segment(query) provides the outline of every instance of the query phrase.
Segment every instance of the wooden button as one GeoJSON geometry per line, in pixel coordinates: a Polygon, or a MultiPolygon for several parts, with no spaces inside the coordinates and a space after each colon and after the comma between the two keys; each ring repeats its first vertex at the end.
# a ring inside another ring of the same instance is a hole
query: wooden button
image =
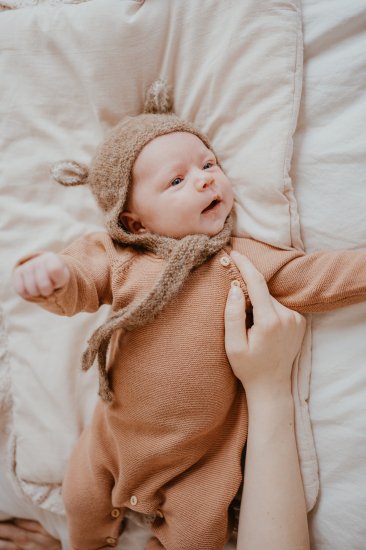
{"type": "Polygon", "coordinates": [[[229,257],[228,256],[224,256],[220,258],[220,262],[222,266],[226,267],[230,265],[231,261],[229,257]]]}
{"type": "Polygon", "coordinates": [[[231,286],[234,287],[234,286],[236,287],[240,287],[240,282],[238,280],[234,280],[231,282],[231,286]]]}
{"type": "Polygon", "coordinates": [[[119,509],[118,508],[114,508],[111,513],[111,515],[113,518],[117,518],[119,517],[121,513],[119,509]]]}
{"type": "Polygon", "coordinates": [[[106,542],[108,545],[115,546],[117,542],[117,539],[113,537],[107,537],[106,540],[106,542]]]}

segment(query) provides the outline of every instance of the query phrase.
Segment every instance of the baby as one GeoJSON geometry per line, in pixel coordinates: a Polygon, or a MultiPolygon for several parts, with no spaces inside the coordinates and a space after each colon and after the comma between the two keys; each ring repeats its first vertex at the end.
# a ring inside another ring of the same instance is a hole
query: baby
{"type": "Polygon", "coordinates": [[[20,261],[14,273],[14,286],[21,296],[61,315],[73,315],[81,311],[95,312],[103,303],[111,304],[113,314],[92,336],[83,358],[83,369],[88,369],[98,357],[101,399],[97,405],[90,425],[84,430],[71,457],[63,487],[72,547],[78,550],[93,550],[117,544],[126,510],[133,510],[150,525],[152,536],[146,548],[176,550],[221,550],[230,532],[229,509],[242,480],[241,458],[247,435],[247,412],[245,396],[229,365],[224,348],[224,307],[230,285],[240,285],[246,294],[246,287],[229,255],[232,248],[246,255],[263,274],[272,294],[285,305],[301,312],[324,311],[366,300],[365,253],[360,251],[304,253],[294,250],[281,250],[248,238],[231,238],[232,188],[206,136],[171,113],[166,90],[158,83],[149,90],[144,113],[117,125],[98,150],[89,169],[70,161],[58,164],[53,176],[64,185],[88,183],[105,215],[107,231],[80,238],[60,254],[40,253],[20,261]]]}

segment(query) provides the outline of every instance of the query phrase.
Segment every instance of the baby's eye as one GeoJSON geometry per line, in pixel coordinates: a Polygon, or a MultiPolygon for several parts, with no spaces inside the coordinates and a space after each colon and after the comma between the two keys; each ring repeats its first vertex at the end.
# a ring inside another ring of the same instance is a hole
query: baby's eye
{"type": "Polygon", "coordinates": [[[204,170],[206,170],[212,167],[213,165],[214,167],[214,162],[208,161],[210,162],[206,162],[203,167],[204,170]]]}
{"type": "Polygon", "coordinates": [[[179,185],[183,180],[184,179],[178,177],[176,178],[175,179],[171,181],[171,185],[174,186],[179,185]]]}

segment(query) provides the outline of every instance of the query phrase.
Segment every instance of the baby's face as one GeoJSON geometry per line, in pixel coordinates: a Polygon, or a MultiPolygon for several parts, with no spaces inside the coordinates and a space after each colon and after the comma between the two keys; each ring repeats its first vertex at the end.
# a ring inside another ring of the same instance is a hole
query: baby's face
{"type": "Polygon", "coordinates": [[[176,132],[155,138],[144,147],[135,162],[132,174],[133,182],[126,210],[121,216],[121,221],[130,232],[136,233],[151,232],[180,239],[188,234],[204,234],[212,237],[221,231],[233,205],[233,193],[231,183],[217,164],[215,156],[197,136],[186,132],[176,132]]]}

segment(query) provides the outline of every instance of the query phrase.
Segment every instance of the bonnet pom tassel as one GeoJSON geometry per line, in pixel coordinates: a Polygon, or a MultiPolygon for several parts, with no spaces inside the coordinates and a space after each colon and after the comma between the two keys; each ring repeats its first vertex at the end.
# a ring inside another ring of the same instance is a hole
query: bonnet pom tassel
{"type": "Polygon", "coordinates": [[[146,114],[168,114],[172,112],[173,104],[171,87],[162,79],[158,79],[151,84],[147,90],[145,100],[143,112],[146,114]]]}
{"type": "Polygon", "coordinates": [[[65,186],[74,186],[86,184],[87,182],[89,171],[88,167],[84,165],[71,160],[64,160],[55,163],[52,167],[50,172],[53,178],[59,183],[65,186]]]}

